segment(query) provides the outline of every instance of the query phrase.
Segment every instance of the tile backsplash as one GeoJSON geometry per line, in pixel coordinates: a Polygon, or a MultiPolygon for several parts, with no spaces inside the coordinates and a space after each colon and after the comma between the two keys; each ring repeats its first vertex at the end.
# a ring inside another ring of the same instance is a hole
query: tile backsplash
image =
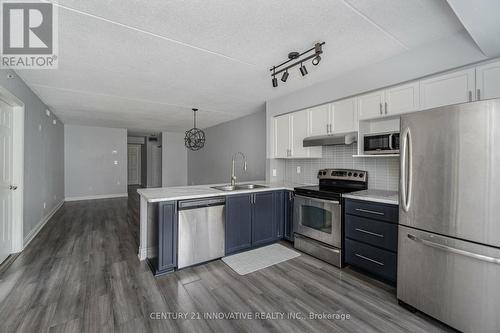
{"type": "Polygon", "coordinates": [[[337,168],[356,169],[363,170],[368,172],[368,187],[371,189],[398,190],[399,176],[399,158],[395,157],[361,158],[354,158],[351,156],[357,154],[357,143],[350,145],[322,146],[323,157],[319,159],[290,159],[284,161],[284,180],[297,183],[317,183],[317,170],[325,168],[337,168]],[[297,172],[297,166],[301,169],[300,175],[297,172]]]}

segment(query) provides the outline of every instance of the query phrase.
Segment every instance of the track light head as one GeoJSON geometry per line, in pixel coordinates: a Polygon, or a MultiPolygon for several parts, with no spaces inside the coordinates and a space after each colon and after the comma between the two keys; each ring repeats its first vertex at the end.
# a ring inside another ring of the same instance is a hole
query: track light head
{"type": "Polygon", "coordinates": [[[306,68],[302,63],[300,67],[300,71],[302,75],[303,76],[304,76],[308,74],[308,72],[306,68]]]}
{"type": "Polygon", "coordinates": [[[281,78],[282,83],[283,82],[286,82],[289,75],[288,71],[287,69],[284,73],[283,71],[283,74],[281,78]]]}
{"type": "Polygon", "coordinates": [[[273,76],[272,81],[272,83],[273,87],[277,87],[278,86],[278,82],[276,77],[273,76]]]}
{"type": "Polygon", "coordinates": [[[313,58],[312,63],[315,66],[317,66],[321,60],[321,58],[318,54],[317,56],[313,58]]]}

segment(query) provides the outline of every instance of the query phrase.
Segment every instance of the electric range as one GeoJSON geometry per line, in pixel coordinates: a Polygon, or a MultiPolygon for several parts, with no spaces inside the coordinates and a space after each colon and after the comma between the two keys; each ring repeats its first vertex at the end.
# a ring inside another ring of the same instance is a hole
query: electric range
{"type": "Polygon", "coordinates": [[[367,171],[346,169],[323,169],[318,171],[319,185],[295,188],[293,220],[294,228],[294,247],[300,250],[339,267],[343,266],[342,252],[343,234],[343,194],[367,189],[368,175],[367,171]]]}

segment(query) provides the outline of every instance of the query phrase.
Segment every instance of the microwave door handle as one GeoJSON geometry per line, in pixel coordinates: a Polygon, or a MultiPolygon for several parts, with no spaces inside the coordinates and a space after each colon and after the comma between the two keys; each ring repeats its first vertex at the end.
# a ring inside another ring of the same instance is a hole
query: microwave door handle
{"type": "Polygon", "coordinates": [[[389,150],[391,150],[392,152],[393,148],[392,142],[393,136],[392,132],[390,135],[389,133],[389,150]]]}

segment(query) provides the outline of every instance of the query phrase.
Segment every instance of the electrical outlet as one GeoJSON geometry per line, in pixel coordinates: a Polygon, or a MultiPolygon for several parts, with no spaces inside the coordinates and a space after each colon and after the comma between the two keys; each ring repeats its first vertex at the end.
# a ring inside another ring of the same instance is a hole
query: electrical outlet
{"type": "Polygon", "coordinates": [[[296,170],[297,174],[300,174],[301,172],[301,167],[299,166],[297,166],[296,170]]]}
{"type": "Polygon", "coordinates": [[[46,113],[46,114],[49,118],[51,114],[51,113],[47,108],[46,113]]]}
{"type": "Polygon", "coordinates": [[[55,118],[53,121],[53,125],[56,125],[57,124],[57,120],[55,118]]]}
{"type": "Polygon", "coordinates": [[[118,165],[118,161],[116,159],[114,162],[115,165],[118,165]]]}
{"type": "Polygon", "coordinates": [[[277,170],[276,169],[272,169],[272,176],[275,177],[277,176],[277,170]]]}
{"type": "Polygon", "coordinates": [[[43,206],[43,208],[46,209],[46,203],[44,201],[43,206]]]}

